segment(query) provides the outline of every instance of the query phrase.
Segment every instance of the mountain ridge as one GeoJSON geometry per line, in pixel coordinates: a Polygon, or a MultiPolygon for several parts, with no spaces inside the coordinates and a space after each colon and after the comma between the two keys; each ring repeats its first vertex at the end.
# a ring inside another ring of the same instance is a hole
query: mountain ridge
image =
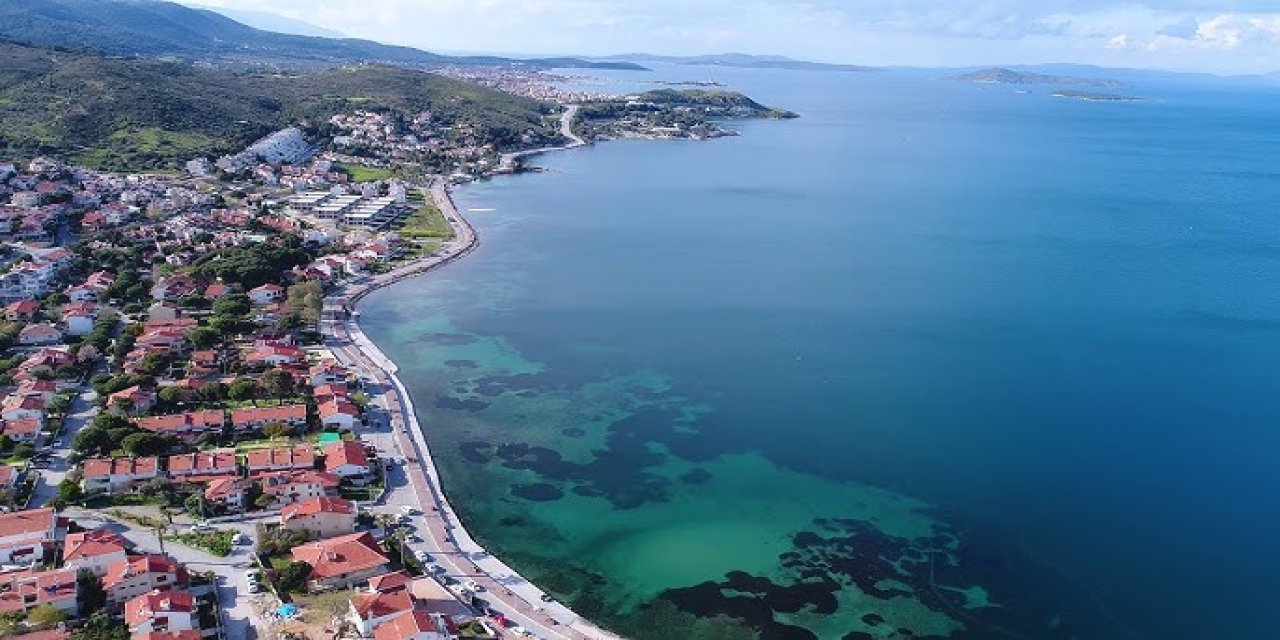
{"type": "Polygon", "coordinates": [[[488,56],[447,56],[409,47],[350,38],[338,39],[284,34],[256,29],[213,11],[198,9],[163,0],[7,0],[0,4],[0,37],[38,46],[90,51],[111,55],[172,58],[195,62],[249,66],[320,67],[364,62],[424,67],[450,65],[495,66],[509,65],[537,69],[556,67],[644,69],[632,63],[597,63],[577,58],[517,59],[488,56]]]}

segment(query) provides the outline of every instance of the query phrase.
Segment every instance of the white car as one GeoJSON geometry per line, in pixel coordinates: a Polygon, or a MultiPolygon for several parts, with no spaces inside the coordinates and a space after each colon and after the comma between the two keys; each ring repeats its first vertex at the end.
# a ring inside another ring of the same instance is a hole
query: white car
{"type": "Polygon", "coordinates": [[[250,538],[242,533],[235,533],[231,539],[231,542],[236,545],[244,545],[250,543],[250,538]]]}
{"type": "Polygon", "coordinates": [[[411,506],[402,506],[400,510],[404,515],[410,515],[408,516],[418,515],[418,510],[411,506]]]}
{"type": "Polygon", "coordinates": [[[188,530],[189,533],[195,533],[212,531],[214,528],[206,523],[201,522],[192,525],[188,530]]]}

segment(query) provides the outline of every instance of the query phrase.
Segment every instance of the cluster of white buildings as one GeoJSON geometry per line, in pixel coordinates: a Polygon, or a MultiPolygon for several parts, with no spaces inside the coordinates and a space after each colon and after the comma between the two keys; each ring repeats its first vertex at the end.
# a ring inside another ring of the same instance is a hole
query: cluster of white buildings
{"type": "Polygon", "coordinates": [[[345,225],[373,229],[381,229],[393,222],[405,211],[403,206],[407,197],[403,185],[394,184],[388,196],[371,196],[347,194],[338,189],[328,192],[321,191],[305,192],[289,199],[288,203],[291,211],[296,214],[309,215],[322,220],[333,220],[345,225]]]}
{"type": "MultiPolygon", "coordinates": [[[[217,167],[231,173],[237,173],[251,167],[259,161],[274,165],[281,164],[300,164],[310,159],[316,152],[315,147],[308,143],[302,131],[293,126],[274,133],[257,141],[239,153],[222,157],[215,163],[217,167]]],[[[196,160],[188,164],[188,170],[192,171],[200,161],[196,160]]]]}

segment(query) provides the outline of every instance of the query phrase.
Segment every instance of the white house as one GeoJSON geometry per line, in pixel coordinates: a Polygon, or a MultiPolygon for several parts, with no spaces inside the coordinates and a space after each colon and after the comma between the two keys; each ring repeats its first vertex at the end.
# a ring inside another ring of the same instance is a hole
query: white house
{"type": "Polygon", "coordinates": [[[317,407],[317,412],[322,425],[326,427],[336,427],[351,430],[359,421],[359,411],[355,404],[340,398],[334,398],[317,407]]]}
{"type": "Polygon", "coordinates": [[[191,593],[181,590],[154,590],[128,600],[124,607],[125,622],[134,638],[152,633],[186,631],[200,629],[196,602],[191,593]]]}
{"type": "Polygon", "coordinates": [[[189,579],[186,570],[173,559],[164,555],[150,554],[141,556],[134,556],[110,566],[102,580],[109,601],[118,605],[154,590],[167,590],[185,586],[189,579]]]}
{"type": "Polygon", "coordinates": [[[263,305],[278,301],[284,297],[285,293],[285,289],[279,285],[268,283],[250,290],[247,295],[253,303],[263,305]]]}
{"type": "Polygon", "coordinates": [[[127,543],[122,537],[106,529],[96,529],[84,532],[68,534],[64,543],[62,556],[64,567],[78,570],[83,569],[88,570],[100,577],[105,576],[109,567],[127,559],[127,543]]]}
{"type": "Polygon", "coordinates": [[[57,543],[62,532],[58,530],[56,512],[51,508],[44,508],[0,514],[0,564],[27,565],[43,559],[45,548],[51,548],[57,543]]]}
{"type": "Polygon", "coordinates": [[[325,458],[325,470],[342,478],[362,478],[368,476],[371,472],[370,464],[363,444],[358,441],[344,441],[332,443],[326,446],[323,451],[325,458]]]}
{"type": "Polygon", "coordinates": [[[19,344],[26,346],[32,346],[54,344],[61,342],[64,335],[62,331],[55,325],[48,323],[38,323],[25,326],[19,333],[17,340],[19,344]]]}

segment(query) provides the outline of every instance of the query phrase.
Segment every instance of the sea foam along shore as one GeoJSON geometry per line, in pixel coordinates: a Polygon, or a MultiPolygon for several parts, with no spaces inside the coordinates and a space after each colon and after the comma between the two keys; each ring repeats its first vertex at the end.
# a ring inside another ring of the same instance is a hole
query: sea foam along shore
{"type": "MultiPolygon", "coordinates": [[[[457,575],[468,575],[490,590],[485,599],[538,636],[567,639],[617,639],[615,635],[600,629],[558,602],[543,603],[544,592],[486,551],[467,532],[443,492],[439,475],[423,429],[419,425],[409,393],[397,376],[398,366],[364,335],[358,324],[357,302],[371,292],[443,266],[471,252],[480,242],[472,225],[457,211],[444,180],[438,180],[430,187],[430,195],[456,234],[435,255],[413,262],[391,272],[357,282],[343,283],[326,298],[323,328],[337,355],[366,371],[377,384],[386,386],[385,403],[397,449],[404,455],[405,472],[415,492],[431,539],[437,549],[453,551],[438,554],[437,562],[457,575]]],[[[586,143],[569,129],[577,108],[570,107],[562,118],[562,129],[572,143],[563,147],[538,150],[538,153],[581,146],[586,143]]]]}

